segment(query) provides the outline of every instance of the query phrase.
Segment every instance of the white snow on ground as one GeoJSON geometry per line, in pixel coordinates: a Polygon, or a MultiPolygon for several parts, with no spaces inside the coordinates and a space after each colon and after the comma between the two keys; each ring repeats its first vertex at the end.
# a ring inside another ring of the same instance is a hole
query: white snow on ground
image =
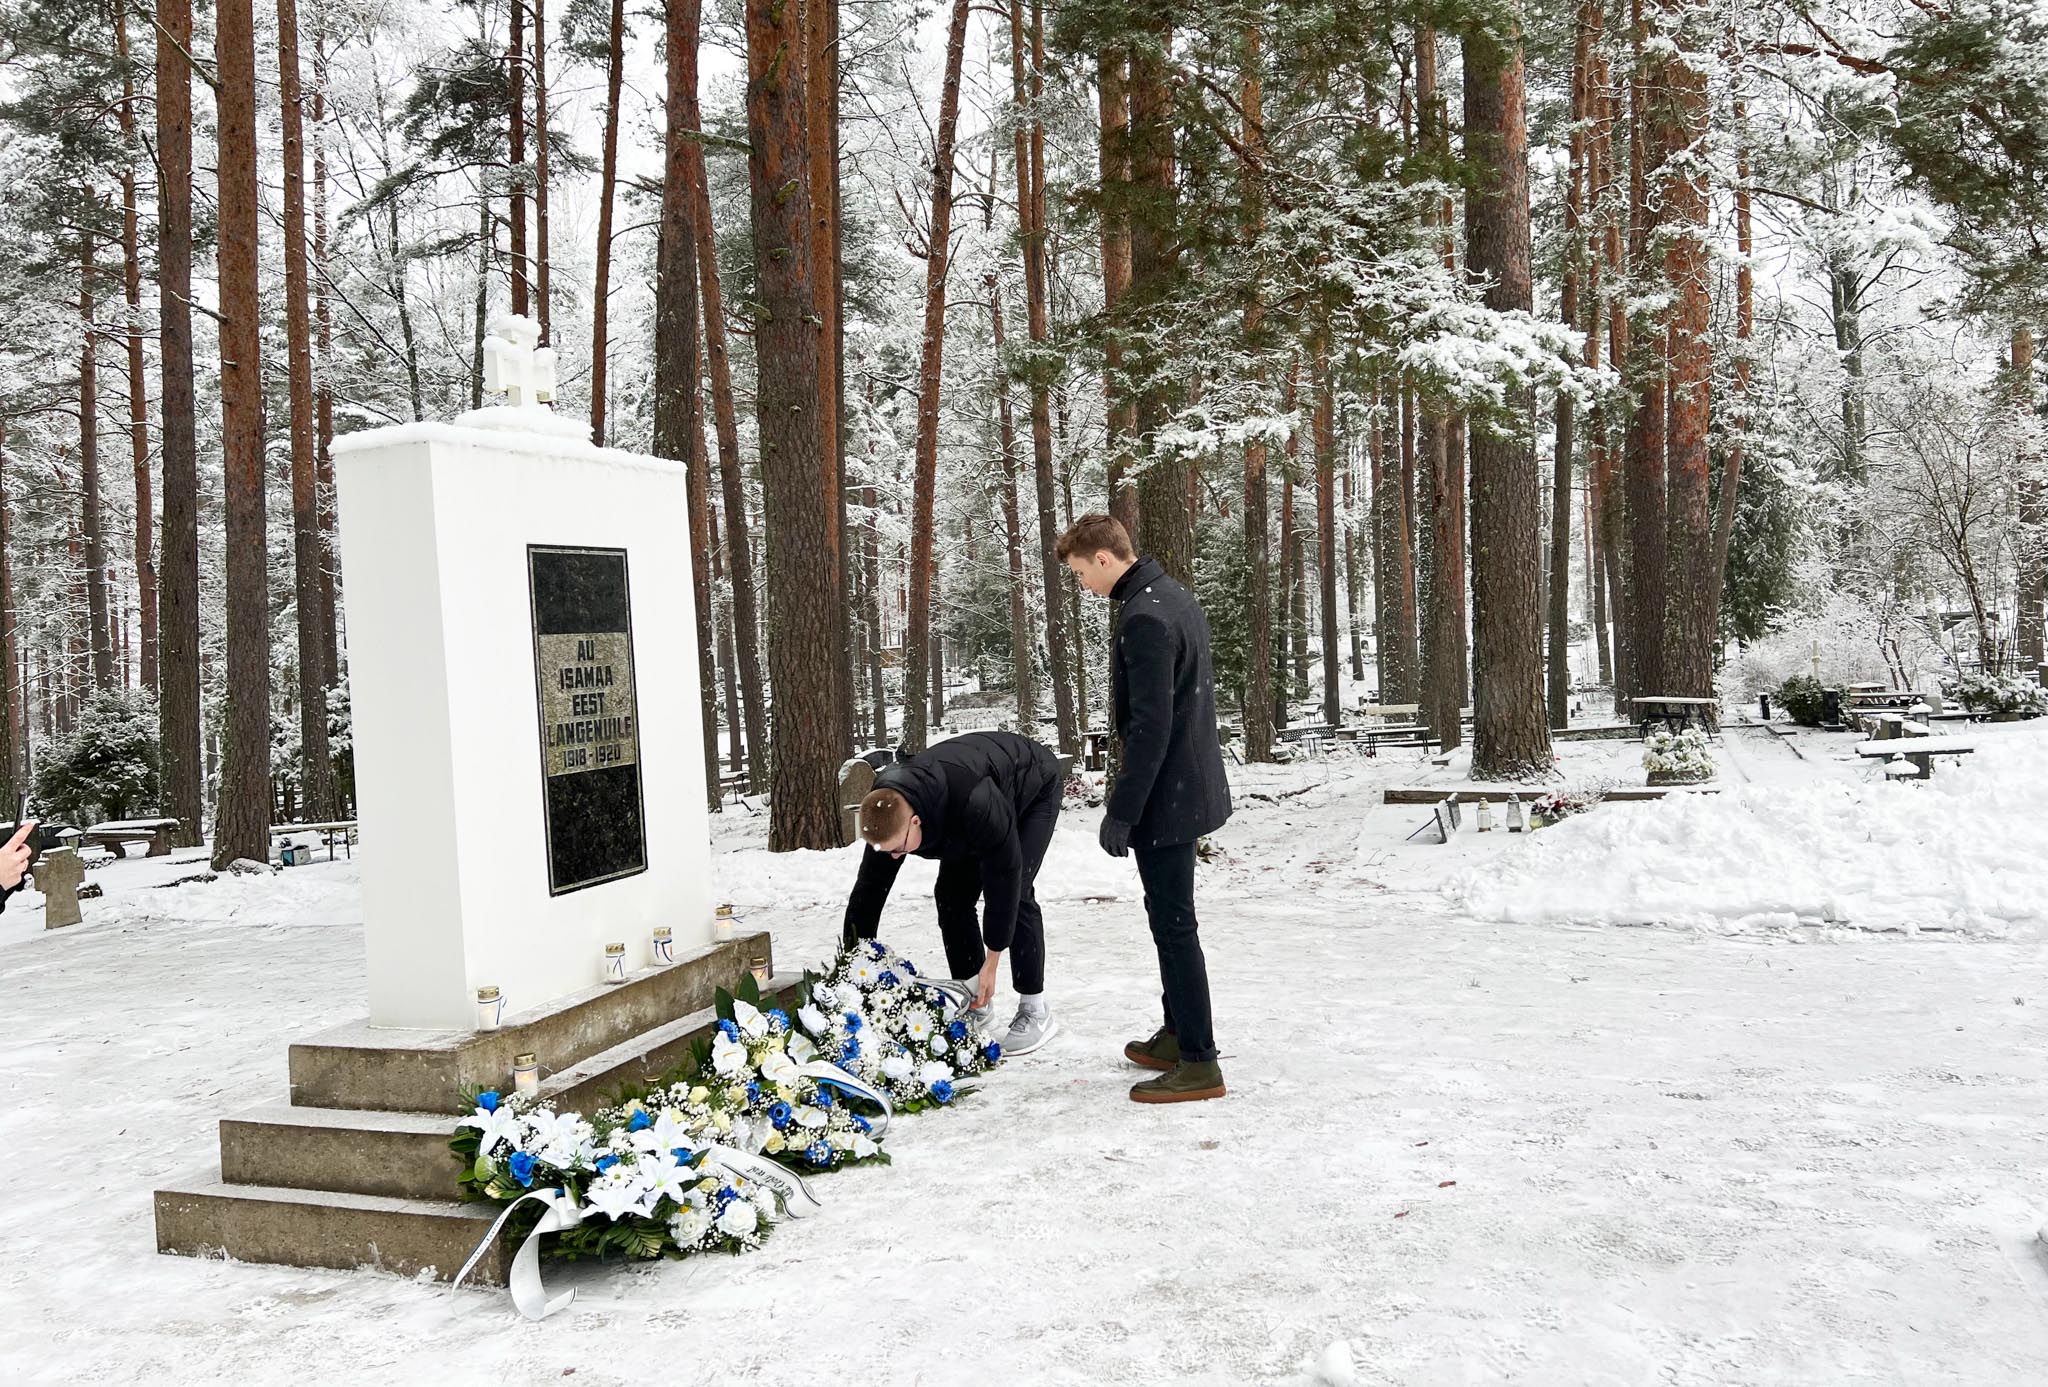
{"type": "MultiPolygon", "coordinates": [[[[2048,1269],[2032,1240],[2048,1209],[2046,947],[2037,931],[1911,937],[1849,931],[1732,935],[1479,920],[1444,895],[1455,872],[1518,879],[1572,839],[1465,833],[1450,847],[1403,843],[1425,811],[1378,803],[1381,787],[1442,774],[1410,756],[1234,772],[1241,809],[1198,879],[1229,1099],[1169,1109],[1131,1105],[1121,1043],[1155,1024],[1156,975],[1134,869],[1094,849],[1095,812],[1072,813],[1042,874],[1052,946],[1050,993],[1066,1032],[953,1111],[906,1120],[890,1135],[894,1164],[819,1181],[828,1208],[745,1258],[551,1271],[581,1293],[571,1310],[538,1325],[516,1319],[505,1296],[385,1277],[166,1258],[154,1254],[150,1189],[214,1155],[218,1117],[283,1095],[288,1042],[362,1014],[358,874],[348,862],[163,891],[145,885],[194,868],[161,861],[110,863],[80,927],[44,933],[34,897],[17,897],[0,921],[0,1134],[10,1174],[0,1212],[0,1382],[686,1384],[1306,1384],[1340,1339],[1361,1383],[1823,1387],[2039,1384],[2048,1354],[2048,1269]]],[[[717,829],[721,885],[789,965],[830,951],[855,853],[768,856],[764,821],[729,814],[717,829]]],[[[1855,779],[1835,746],[1791,750],[1730,735],[1757,783],[1855,779]]],[[[899,883],[887,934],[915,954],[938,955],[922,864],[899,883]]],[[[1624,744],[1572,744],[1563,776],[1619,775],[1632,751],[1624,744]]],[[[1959,810],[1943,770],[1917,794],[1934,834],[1959,810]]]]}
{"type": "Polygon", "coordinates": [[[1993,935],[2048,920],[2048,728],[2016,725],[1977,728],[1978,751],[1958,762],[1941,760],[1929,782],[1887,782],[1872,761],[1861,778],[1731,786],[1718,794],[1673,796],[1666,804],[1615,804],[1545,830],[1510,864],[1465,872],[1450,885],[1452,901],[1479,918],[1515,922],[1663,924],[1729,931],[1837,925],[1884,930],[1949,930],[1993,935]]]}

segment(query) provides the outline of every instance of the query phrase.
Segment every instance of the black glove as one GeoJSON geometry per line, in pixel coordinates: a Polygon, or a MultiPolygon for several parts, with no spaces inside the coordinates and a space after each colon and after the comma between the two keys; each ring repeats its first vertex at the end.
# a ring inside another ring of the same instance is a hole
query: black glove
{"type": "Polygon", "coordinates": [[[1121,858],[1128,854],[1133,825],[1112,816],[1105,815],[1099,831],[1098,840],[1103,850],[1112,857],[1121,858]]]}

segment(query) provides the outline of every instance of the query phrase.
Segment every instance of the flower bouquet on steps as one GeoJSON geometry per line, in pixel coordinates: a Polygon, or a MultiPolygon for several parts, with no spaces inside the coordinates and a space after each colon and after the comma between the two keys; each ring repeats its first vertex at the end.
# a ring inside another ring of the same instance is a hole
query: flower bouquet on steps
{"type": "Polygon", "coordinates": [[[1675,731],[1661,726],[1650,731],[1644,740],[1643,764],[1649,785],[1658,786],[1695,784],[1713,779],[1717,770],[1706,732],[1694,726],[1675,731]]]}
{"type": "Polygon", "coordinates": [[[798,1025],[825,1055],[866,1083],[886,1093],[897,1111],[916,1112],[946,1105],[973,1086],[971,1082],[1001,1061],[1001,1047],[964,1014],[971,1000],[956,983],[926,980],[911,962],[878,941],[858,941],[845,948],[822,975],[807,975],[797,1016],[798,1025]]]}

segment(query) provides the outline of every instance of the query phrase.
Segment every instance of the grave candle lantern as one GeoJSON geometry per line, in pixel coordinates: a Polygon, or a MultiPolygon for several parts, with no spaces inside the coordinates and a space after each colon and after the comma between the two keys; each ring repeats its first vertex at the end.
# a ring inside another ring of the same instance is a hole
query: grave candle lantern
{"type": "Polygon", "coordinates": [[[755,955],[751,961],[751,971],[757,985],[765,988],[770,981],[771,971],[769,961],[766,955],[755,955]]]}
{"type": "Polygon", "coordinates": [[[727,903],[717,906],[713,936],[715,941],[722,942],[729,941],[734,938],[742,918],[736,914],[732,905],[727,903]]]}
{"type": "Polygon", "coordinates": [[[539,1078],[537,1058],[532,1052],[515,1055],[513,1073],[515,1092],[521,1097],[530,1098],[538,1096],[539,1078]]]}
{"type": "Polygon", "coordinates": [[[651,950],[654,966],[662,966],[673,964],[675,960],[672,931],[669,927],[656,927],[652,933],[651,950]]]}
{"type": "Polygon", "coordinates": [[[498,1030],[501,1022],[503,1003],[500,987],[483,985],[476,990],[477,1030],[481,1032],[498,1030]]]}
{"type": "Polygon", "coordinates": [[[1483,797],[1478,801],[1476,831],[1484,833],[1493,830],[1493,818],[1490,800],[1483,797]]]}
{"type": "Polygon", "coordinates": [[[603,981],[609,985],[623,984],[626,980],[625,947],[624,943],[610,943],[605,946],[603,965],[603,981]]]}
{"type": "Polygon", "coordinates": [[[1517,795],[1511,794],[1507,804],[1507,830],[1511,833],[1520,833],[1524,831],[1523,807],[1517,795]]]}

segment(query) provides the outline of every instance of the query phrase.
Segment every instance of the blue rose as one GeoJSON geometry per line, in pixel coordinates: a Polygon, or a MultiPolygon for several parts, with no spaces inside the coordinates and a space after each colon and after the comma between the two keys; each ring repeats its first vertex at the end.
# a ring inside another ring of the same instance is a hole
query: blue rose
{"type": "Polygon", "coordinates": [[[841,1061],[848,1064],[858,1058],[861,1053],[861,1047],[858,1040],[850,1038],[842,1045],[841,1056],[841,1061]]]}
{"type": "Polygon", "coordinates": [[[826,1142],[820,1141],[811,1144],[806,1151],[807,1158],[814,1166],[821,1167],[829,1166],[832,1162],[833,1156],[832,1148],[826,1142]]]}
{"type": "Polygon", "coordinates": [[[747,1100],[750,1105],[758,1101],[761,1095],[761,1091],[758,1081],[749,1081],[746,1087],[746,1094],[747,1100]]]}
{"type": "Polygon", "coordinates": [[[514,1153],[509,1159],[509,1169],[514,1179],[523,1187],[531,1187],[537,1162],[536,1158],[530,1153],[520,1151],[514,1153]]]}
{"type": "Polygon", "coordinates": [[[901,979],[891,970],[884,970],[880,975],[879,980],[880,986],[886,989],[894,988],[900,985],[901,979]]]}
{"type": "Polygon", "coordinates": [[[1001,1047],[999,1043],[991,1041],[984,1047],[983,1054],[985,1059],[990,1065],[999,1061],[1001,1057],[1001,1047]]]}
{"type": "Polygon", "coordinates": [[[671,1150],[672,1155],[678,1164],[689,1165],[694,1159],[695,1153],[690,1147],[680,1146],[671,1150]]]}
{"type": "Polygon", "coordinates": [[[477,1094],[477,1104],[484,1112],[494,1112],[498,1109],[500,1102],[500,1094],[495,1091],[485,1091],[477,1094]]]}
{"type": "Polygon", "coordinates": [[[595,1164],[596,1169],[601,1175],[620,1163],[620,1157],[608,1154],[598,1158],[595,1164]]]}
{"type": "Polygon", "coordinates": [[[824,1109],[829,1109],[833,1107],[833,1097],[830,1089],[821,1084],[817,1089],[813,1101],[814,1106],[824,1109]]]}
{"type": "Polygon", "coordinates": [[[847,1030],[851,1033],[859,1033],[864,1023],[857,1012],[849,1011],[843,1014],[847,1030]]]}
{"type": "Polygon", "coordinates": [[[770,1030],[777,1033],[789,1030],[791,1023],[788,1014],[780,1009],[771,1009],[766,1015],[770,1030]]]}
{"type": "Polygon", "coordinates": [[[941,1079],[931,1086],[931,1095],[939,1102],[943,1104],[949,1102],[954,1094],[954,1087],[949,1081],[941,1079]]]}
{"type": "Polygon", "coordinates": [[[778,1101],[769,1108],[768,1115],[772,1125],[779,1131],[787,1128],[792,1116],[792,1112],[789,1103],[778,1101]]]}
{"type": "Polygon", "coordinates": [[[956,1019],[948,1025],[946,1033],[949,1040],[957,1043],[965,1040],[968,1032],[966,1024],[963,1020],[956,1019]]]}
{"type": "Polygon", "coordinates": [[[728,1018],[718,1021],[717,1029],[730,1039],[736,1042],[740,1040],[740,1032],[735,1020],[728,1018]]]}
{"type": "Polygon", "coordinates": [[[852,1115],[852,1121],[857,1130],[864,1134],[871,1134],[872,1126],[868,1119],[858,1114],[852,1115]]]}
{"type": "Polygon", "coordinates": [[[627,1126],[628,1132],[637,1132],[653,1125],[653,1120],[643,1108],[634,1113],[627,1126]]]}
{"type": "Polygon", "coordinates": [[[728,1205],[740,1197],[737,1192],[731,1185],[723,1185],[714,1193],[714,1202],[717,1209],[722,1210],[728,1205]]]}

